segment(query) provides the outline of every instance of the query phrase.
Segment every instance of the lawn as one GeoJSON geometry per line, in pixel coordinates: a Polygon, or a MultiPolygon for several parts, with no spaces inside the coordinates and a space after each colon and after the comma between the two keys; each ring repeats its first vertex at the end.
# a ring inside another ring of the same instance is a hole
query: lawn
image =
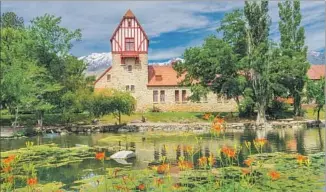
{"type": "MultiPolygon", "coordinates": [[[[305,117],[308,119],[315,120],[317,119],[317,112],[314,112],[314,109],[310,107],[306,109],[305,117]]],[[[325,119],[325,111],[323,110],[321,110],[320,115],[320,119],[323,120],[325,119]]]]}

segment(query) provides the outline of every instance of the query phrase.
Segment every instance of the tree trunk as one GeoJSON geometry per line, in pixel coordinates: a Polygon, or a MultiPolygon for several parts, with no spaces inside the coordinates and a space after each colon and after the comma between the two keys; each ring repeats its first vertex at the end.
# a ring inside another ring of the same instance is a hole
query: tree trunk
{"type": "Polygon", "coordinates": [[[118,115],[119,121],[119,125],[121,125],[121,112],[119,110],[118,115]]]}
{"type": "Polygon", "coordinates": [[[15,110],[15,119],[13,125],[13,131],[15,132],[18,122],[18,114],[19,110],[18,105],[15,110]]]}
{"type": "Polygon", "coordinates": [[[266,117],[265,110],[265,106],[263,104],[259,104],[257,110],[257,114],[256,125],[262,125],[266,123],[267,122],[266,117]]]}
{"type": "Polygon", "coordinates": [[[319,107],[318,106],[317,115],[317,122],[320,122],[320,112],[321,108],[319,107]]]}
{"type": "Polygon", "coordinates": [[[299,94],[295,94],[294,97],[294,115],[297,116],[301,116],[301,96],[299,94]]]}

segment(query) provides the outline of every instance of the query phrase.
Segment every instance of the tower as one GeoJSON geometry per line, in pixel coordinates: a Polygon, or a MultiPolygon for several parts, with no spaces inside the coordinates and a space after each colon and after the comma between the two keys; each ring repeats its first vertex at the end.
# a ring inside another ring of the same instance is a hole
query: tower
{"type": "Polygon", "coordinates": [[[112,56],[112,66],[107,69],[98,79],[95,84],[95,88],[101,89],[102,88],[111,88],[128,91],[135,97],[138,103],[145,98],[141,97],[147,94],[148,73],[148,52],[149,40],[145,32],[137,19],[130,9],[128,10],[123,17],[113,34],[110,40],[112,56]]]}

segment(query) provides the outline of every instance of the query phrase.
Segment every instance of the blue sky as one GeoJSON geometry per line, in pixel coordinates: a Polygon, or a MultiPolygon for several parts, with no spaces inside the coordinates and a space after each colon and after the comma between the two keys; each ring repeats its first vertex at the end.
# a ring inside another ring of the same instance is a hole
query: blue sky
{"type": "MultiPolygon", "coordinates": [[[[9,11],[13,11],[24,18],[27,23],[33,18],[37,16],[41,16],[47,13],[62,17],[62,25],[70,29],[82,29],[83,38],[81,42],[75,43],[71,53],[76,56],[83,56],[95,53],[110,52],[110,47],[109,40],[113,32],[124,14],[128,9],[132,10],[143,27],[150,39],[149,58],[151,62],[159,62],[182,56],[182,54],[187,47],[196,46],[200,45],[208,34],[216,34],[216,29],[220,21],[224,14],[238,8],[243,8],[244,1],[231,1],[219,2],[210,0],[201,2],[193,1],[151,1],[153,2],[145,1],[97,1],[93,2],[89,1],[72,1],[68,2],[60,1],[42,1],[10,2],[6,1],[1,3],[2,12],[9,11]]],[[[317,1],[301,1],[302,17],[303,15],[302,24],[305,28],[306,34],[306,44],[310,50],[320,50],[325,48],[325,2],[317,1]]],[[[271,34],[271,38],[276,41],[279,41],[278,22],[278,13],[277,2],[273,1],[270,4],[270,15],[272,19],[271,34]]]]}

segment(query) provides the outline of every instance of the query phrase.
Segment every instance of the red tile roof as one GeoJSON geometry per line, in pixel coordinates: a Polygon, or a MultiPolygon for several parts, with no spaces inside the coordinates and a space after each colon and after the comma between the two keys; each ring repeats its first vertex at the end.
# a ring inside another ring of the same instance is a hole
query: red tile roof
{"type": "Polygon", "coordinates": [[[321,77],[325,77],[325,66],[324,64],[322,65],[311,65],[311,66],[307,73],[309,79],[316,80],[320,79],[321,77]]]}
{"type": "Polygon", "coordinates": [[[147,86],[176,86],[185,78],[185,74],[181,75],[178,79],[177,76],[177,72],[173,69],[172,65],[158,66],[160,65],[150,65],[152,66],[148,66],[148,82],[147,86]]]}

